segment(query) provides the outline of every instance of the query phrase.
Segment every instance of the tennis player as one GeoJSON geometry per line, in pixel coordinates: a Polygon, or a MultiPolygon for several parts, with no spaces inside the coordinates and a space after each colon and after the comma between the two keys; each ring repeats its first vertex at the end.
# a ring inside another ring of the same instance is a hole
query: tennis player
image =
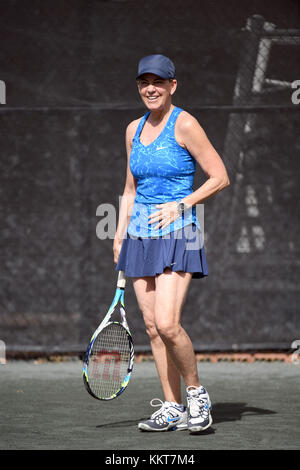
{"type": "Polygon", "coordinates": [[[129,124],[126,131],[127,165],[127,176],[119,214],[119,220],[113,246],[115,270],[124,270],[126,277],[132,277],[134,289],[150,340],[154,359],[164,395],[164,401],[151,401],[151,405],[160,407],[149,419],[138,424],[139,429],[146,431],[162,431],[187,429],[192,433],[198,433],[208,428],[212,424],[210,396],[199,380],[195,355],[191,340],[181,325],[181,314],[191,280],[205,278],[208,273],[203,237],[196,211],[196,205],[203,202],[230,184],[228,176],[222,160],[210,142],[201,126],[191,114],[172,104],[172,99],[177,87],[174,63],[163,55],[156,54],[142,58],[138,66],[137,85],[140,96],[148,111],[145,115],[129,124]],[[193,192],[193,186],[196,161],[208,177],[204,184],[193,192]],[[183,402],[181,395],[181,376],[184,381],[187,393],[187,408],[183,402]]]}

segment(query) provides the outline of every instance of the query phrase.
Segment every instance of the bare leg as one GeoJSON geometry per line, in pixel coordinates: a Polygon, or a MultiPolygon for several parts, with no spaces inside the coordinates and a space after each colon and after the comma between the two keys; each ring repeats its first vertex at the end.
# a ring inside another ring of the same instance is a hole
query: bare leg
{"type": "MultiPolygon", "coordinates": [[[[195,356],[192,344],[190,338],[182,327],[180,323],[181,312],[187,295],[189,285],[192,277],[192,273],[178,272],[172,272],[168,267],[165,272],[155,277],[155,323],[156,329],[174,363],[184,379],[186,386],[200,386],[195,356]]],[[[160,357],[157,358],[158,366],[159,371],[162,366],[160,357]]]]}
{"type": "Polygon", "coordinates": [[[155,308],[156,289],[154,277],[145,277],[141,278],[133,278],[133,284],[138,303],[143,315],[147,333],[149,336],[153,355],[160,380],[162,385],[164,396],[166,401],[181,403],[180,374],[179,370],[175,365],[165,345],[157,331],[154,318],[155,308]]]}

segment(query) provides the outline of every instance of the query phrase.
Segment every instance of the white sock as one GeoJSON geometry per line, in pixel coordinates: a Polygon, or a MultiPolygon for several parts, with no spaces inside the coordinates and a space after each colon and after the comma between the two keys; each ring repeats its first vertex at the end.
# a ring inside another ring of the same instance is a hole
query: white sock
{"type": "Polygon", "coordinates": [[[184,406],[181,402],[181,404],[179,404],[175,402],[165,402],[168,404],[172,406],[174,406],[182,412],[184,411],[184,406]]]}

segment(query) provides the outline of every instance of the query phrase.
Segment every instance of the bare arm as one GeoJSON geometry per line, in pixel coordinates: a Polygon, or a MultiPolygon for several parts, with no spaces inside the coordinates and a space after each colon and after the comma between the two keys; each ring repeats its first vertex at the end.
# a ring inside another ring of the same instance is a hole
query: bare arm
{"type": "Polygon", "coordinates": [[[114,256],[114,262],[117,263],[122,244],[122,241],[126,234],[127,228],[130,221],[132,207],[135,199],[137,182],[133,176],[130,170],[129,162],[132,145],[132,141],[139,121],[137,120],[129,124],[126,130],[126,141],[127,163],[127,167],[126,180],[120,207],[118,224],[116,232],[113,246],[114,256]]]}
{"type": "Polygon", "coordinates": [[[225,167],[221,158],[210,142],[201,126],[196,119],[187,112],[182,112],[178,119],[178,124],[176,136],[178,143],[186,148],[199,164],[202,169],[208,176],[207,181],[191,194],[182,199],[189,206],[201,203],[220,191],[230,184],[229,178],[225,167]]]}

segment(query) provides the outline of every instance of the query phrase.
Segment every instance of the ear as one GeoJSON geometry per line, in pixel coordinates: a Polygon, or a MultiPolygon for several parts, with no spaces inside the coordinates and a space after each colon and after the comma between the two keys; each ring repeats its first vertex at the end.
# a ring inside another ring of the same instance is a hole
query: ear
{"type": "Polygon", "coordinates": [[[175,79],[173,79],[172,82],[170,82],[171,87],[170,92],[170,93],[172,96],[175,92],[177,88],[177,80],[175,79]]]}

